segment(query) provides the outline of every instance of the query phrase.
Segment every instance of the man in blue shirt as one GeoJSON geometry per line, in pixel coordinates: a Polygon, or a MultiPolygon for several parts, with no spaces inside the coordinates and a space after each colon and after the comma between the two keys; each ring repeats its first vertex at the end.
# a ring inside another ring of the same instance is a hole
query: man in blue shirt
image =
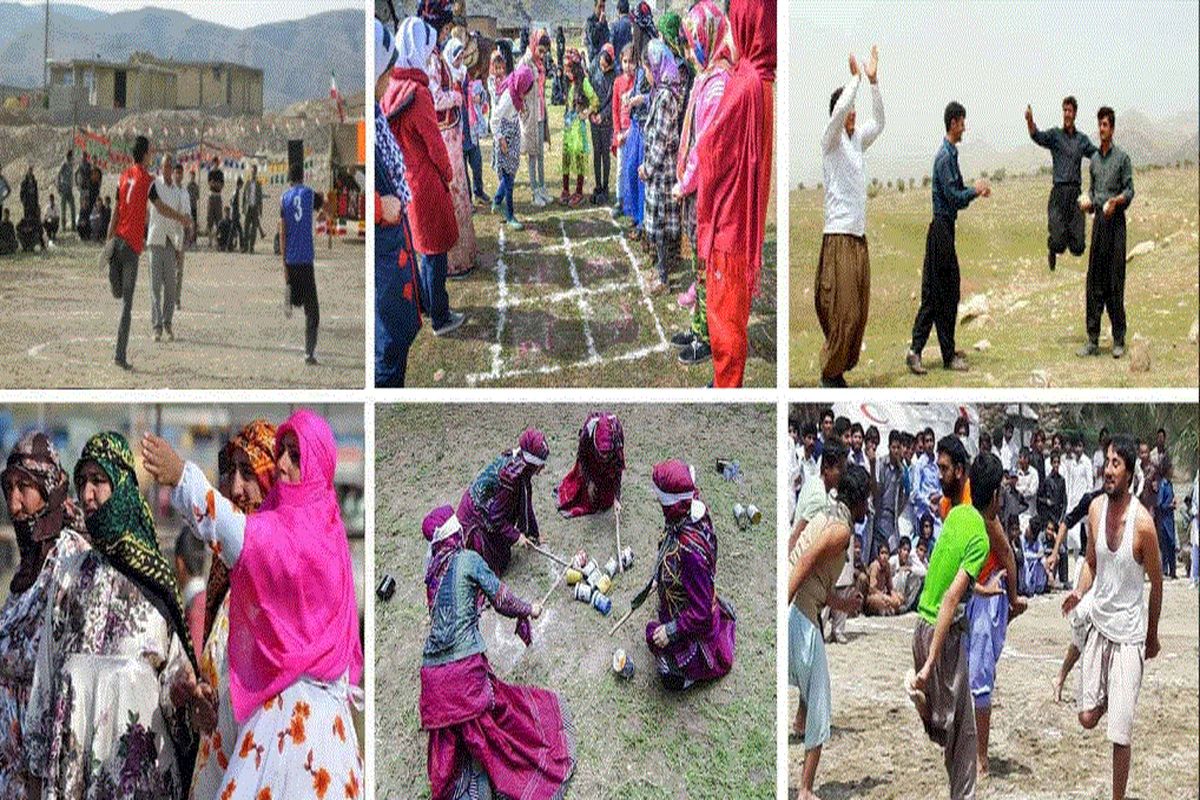
{"type": "Polygon", "coordinates": [[[914,322],[911,347],[905,363],[914,375],[924,375],[928,371],[922,366],[921,353],[935,324],[944,368],[964,372],[969,368],[965,357],[955,351],[955,329],[961,288],[959,266],[955,248],[955,223],[958,210],[965,208],[978,196],[989,197],[992,189],[986,180],[977,180],[972,187],[965,187],[959,166],[957,145],[965,132],[965,107],[953,101],[945,108],[944,117],[946,136],[935,158],[932,179],[932,201],[933,217],[928,229],[922,277],[921,303],[914,322]]]}
{"type": "Polygon", "coordinates": [[[313,215],[322,208],[322,197],[303,183],[303,162],[293,162],[289,167],[289,187],[281,199],[281,211],[280,250],[283,255],[285,277],[289,291],[287,301],[292,306],[303,306],[305,315],[305,345],[306,365],[317,365],[315,350],[319,325],[319,307],[314,268],[313,215]]]}
{"type": "Polygon", "coordinates": [[[1075,128],[1077,101],[1072,95],[1062,100],[1063,127],[1039,130],[1034,123],[1031,106],[1027,106],[1025,117],[1030,138],[1038,145],[1051,151],[1053,184],[1048,203],[1048,264],[1051,271],[1055,270],[1057,256],[1069,249],[1073,256],[1081,256],[1085,248],[1085,220],[1077,201],[1081,185],[1081,162],[1083,157],[1091,158],[1097,150],[1087,136],[1075,128]]]}
{"type": "Polygon", "coordinates": [[[1107,309],[1112,325],[1112,358],[1120,358],[1125,351],[1126,317],[1124,301],[1126,258],[1126,209],[1134,197],[1133,170],[1129,156],[1114,144],[1115,114],[1110,107],[1101,107],[1098,112],[1099,147],[1090,160],[1090,190],[1087,198],[1083,198],[1080,207],[1086,213],[1095,213],[1086,284],[1086,326],[1088,341],[1076,354],[1081,357],[1099,355],[1098,343],[1103,312],[1107,309]]]}

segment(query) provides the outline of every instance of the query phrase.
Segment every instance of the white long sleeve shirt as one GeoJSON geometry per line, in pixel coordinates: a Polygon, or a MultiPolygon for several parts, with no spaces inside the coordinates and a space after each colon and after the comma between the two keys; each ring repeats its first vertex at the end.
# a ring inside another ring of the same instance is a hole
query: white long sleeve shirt
{"type": "Polygon", "coordinates": [[[884,126],[884,109],[878,84],[870,84],[874,119],[866,121],[857,120],[853,136],[845,133],[845,121],[854,104],[862,80],[861,72],[847,83],[834,108],[821,139],[825,193],[825,216],[824,233],[864,236],[866,223],[867,178],[865,172],[864,153],[879,136],[884,126]]]}
{"type": "MultiPolygon", "coordinates": [[[[169,243],[177,250],[183,250],[183,225],[162,215],[152,203],[149,210],[148,241],[149,246],[165,246],[169,243]]],[[[190,199],[185,188],[167,184],[163,178],[155,178],[155,186],[158,198],[168,206],[181,214],[190,215],[190,199]]]]}

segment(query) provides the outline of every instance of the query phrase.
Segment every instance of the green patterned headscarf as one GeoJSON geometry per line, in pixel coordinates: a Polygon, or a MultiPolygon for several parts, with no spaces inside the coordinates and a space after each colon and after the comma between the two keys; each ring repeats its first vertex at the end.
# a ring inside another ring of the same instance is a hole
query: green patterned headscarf
{"type": "Polygon", "coordinates": [[[673,11],[668,11],[661,15],[658,22],[658,27],[662,38],[674,55],[682,57],[686,44],[681,35],[681,18],[679,14],[673,11]]]}
{"type": "Polygon", "coordinates": [[[117,432],[103,432],[95,435],[88,440],[75,467],[74,481],[79,488],[82,466],[88,462],[94,462],[104,471],[112,486],[112,496],[98,510],[86,519],[86,525],[94,548],[102,554],[111,565],[132,581],[154,602],[167,610],[169,621],[182,642],[193,667],[197,666],[174,570],[159,548],[151,511],[138,487],[133,454],[126,439],[117,432]]]}

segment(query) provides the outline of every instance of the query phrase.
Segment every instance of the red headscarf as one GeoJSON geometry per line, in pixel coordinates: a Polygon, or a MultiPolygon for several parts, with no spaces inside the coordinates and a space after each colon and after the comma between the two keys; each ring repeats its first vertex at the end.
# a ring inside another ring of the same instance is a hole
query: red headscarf
{"type": "Polygon", "coordinates": [[[717,114],[699,145],[700,185],[697,194],[697,233],[698,255],[705,260],[716,250],[745,258],[749,272],[746,277],[752,292],[757,294],[769,192],[769,181],[772,152],[772,129],[768,116],[771,93],[766,84],[774,82],[776,63],[776,0],[731,0],[728,17],[738,58],[728,82],[717,114]]]}
{"type": "Polygon", "coordinates": [[[691,514],[698,495],[694,480],[694,472],[691,466],[679,459],[672,459],[655,465],[652,472],[652,479],[667,522],[673,522],[691,514]]]}

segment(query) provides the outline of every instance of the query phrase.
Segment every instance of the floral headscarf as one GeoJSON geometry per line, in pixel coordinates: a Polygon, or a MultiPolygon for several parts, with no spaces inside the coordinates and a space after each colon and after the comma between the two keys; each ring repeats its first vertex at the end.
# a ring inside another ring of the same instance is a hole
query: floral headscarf
{"type": "Polygon", "coordinates": [[[631,13],[631,18],[635,26],[643,31],[651,38],[657,38],[658,32],[654,22],[652,9],[649,3],[644,0],[641,1],[631,13]]]}
{"type": "Polygon", "coordinates": [[[727,17],[713,0],[700,0],[688,13],[683,25],[683,31],[689,46],[702,71],[707,71],[720,66],[729,67],[733,60],[732,41],[727,17]]]}
{"type": "Polygon", "coordinates": [[[81,533],[87,531],[82,513],[69,496],[69,477],[62,467],[58,452],[53,443],[44,432],[34,431],[26,434],[19,440],[8,457],[6,467],[0,474],[0,483],[6,496],[17,474],[22,474],[36,483],[46,504],[36,515],[26,520],[12,520],[19,545],[25,542],[32,544],[54,540],[64,528],[81,533]]]}
{"type": "MultiPolygon", "coordinates": [[[[274,484],[277,472],[275,455],[276,427],[262,418],[245,425],[221,450],[218,456],[219,471],[222,476],[234,469],[234,454],[239,451],[245,454],[255,474],[256,480],[265,498],[274,484]]],[[[204,635],[206,641],[229,588],[229,570],[219,557],[213,557],[205,594],[205,622],[204,635]]],[[[251,507],[235,503],[239,511],[247,515],[257,510],[257,506],[251,507]]]]}
{"type": "Polygon", "coordinates": [[[169,623],[184,645],[185,651],[194,668],[198,670],[177,581],[173,567],[160,550],[150,509],[138,487],[133,454],[126,439],[117,432],[97,433],[88,440],[76,465],[74,478],[78,488],[82,474],[82,466],[91,461],[101,468],[112,485],[112,496],[85,521],[94,548],[102,554],[111,565],[128,578],[149,598],[167,609],[169,623]]]}

